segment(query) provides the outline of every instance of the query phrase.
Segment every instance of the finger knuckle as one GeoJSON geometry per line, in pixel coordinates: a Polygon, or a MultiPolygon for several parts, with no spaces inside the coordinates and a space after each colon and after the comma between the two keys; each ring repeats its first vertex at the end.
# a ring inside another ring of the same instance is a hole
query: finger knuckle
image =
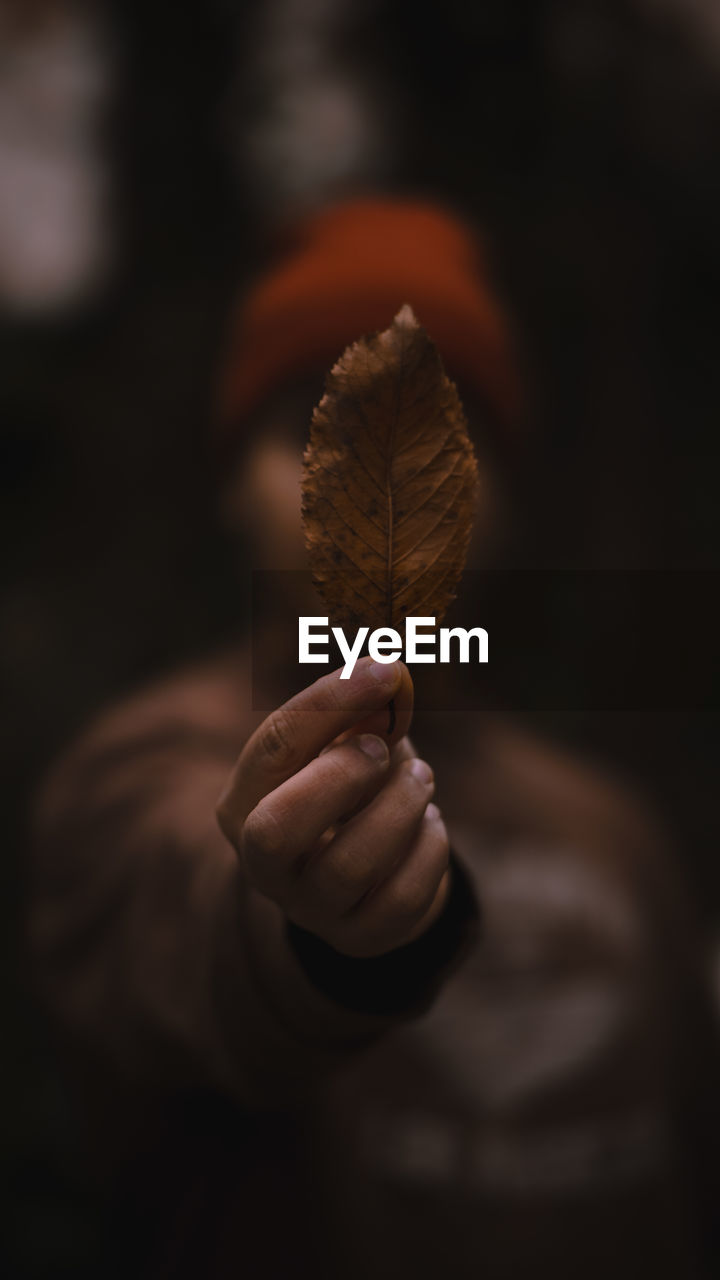
{"type": "Polygon", "coordinates": [[[342,747],[328,753],[325,759],[325,776],[324,783],[327,789],[334,791],[346,791],[351,788],[361,779],[363,771],[363,759],[360,752],[342,747]]]}
{"type": "Polygon", "coordinates": [[[400,787],[398,787],[397,800],[395,807],[396,819],[399,827],[405,827],[409,824],[416,823],[423,814],[428,802],[428,792],[409,771],[403,771],[400,787]]]}
{"type": "Polygon", "coordinates": [[[261,804],[254,809],[246,820],[242,832],[242,850],[249,871],[255,875],[265,877],[265,873],[281,854],[286,842],[286,835],[282,825],[274,814],[268,807],[261,804]]]}
{"type": "Polygon", "coordinates": [[[288,767],[293,761],[295,750],[292,718],[287,708],[279,708],[268,717],[259,731],[258,747],[261,753],[269,763],[278,768],[288,767]]]}
{"type": "Polygon", "coordinates": [[[434,897],[437,886],[435,880],[431,883],[426,879],[418,879],[410,882],[406,882],[396,888],[393,895],[394,917],[407,925],[414,923],[424,915],[431,905],[434,897]]]}
{"type": "Polygon", "coordinates": [[[407,924],[412,924],[422,917],[431,907],[446,868],[446,863],[442,855],[442,851],[438,851],[437,857],[426,859],[422,868],[413,876],[406,876],[395,885],[392,894],[392,907],[395,918],[407,924]]]}
{"type": "Polygon", "coordinates": [[[352,856],[352,851],[347,851],[341,856],[336,856],[328,866],[328,874],[329,886],[334,896],[344,902],[348,900],[352,902],[361,897],[367,890],[369,878],[367,866],[364,861],[352,856]]]}
{"type": "Polygon", "coordinates": [[[312,686],[311,703],[313,712],[323,716],[335,713],[342,707],[343,686],[331,676],[323,676],[312,686]]]}

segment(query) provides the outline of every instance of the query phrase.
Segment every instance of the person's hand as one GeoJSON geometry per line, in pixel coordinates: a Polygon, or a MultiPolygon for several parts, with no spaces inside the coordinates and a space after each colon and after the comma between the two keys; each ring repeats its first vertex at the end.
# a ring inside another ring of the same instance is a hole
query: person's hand
{"type": "Polygon", "coordinates": [[[375,956],[403,945],[422,934],[443,909],[449,886],[449,848],[444,823],[432,799],[435,784],[429,766],[417,758],[406,736],[412,714],[413,685],[409,672],[401,662],[385,665],[360,661],[349,680],[340,680],[338,671],[323,677],[272,713],[250,738],[217,805],[219,825],[242,859],[249,883],[277,904],[290,919],[349,956],[375,956]],[[388,737],[388,702],[395,702],[395,727],[388,737]]]}

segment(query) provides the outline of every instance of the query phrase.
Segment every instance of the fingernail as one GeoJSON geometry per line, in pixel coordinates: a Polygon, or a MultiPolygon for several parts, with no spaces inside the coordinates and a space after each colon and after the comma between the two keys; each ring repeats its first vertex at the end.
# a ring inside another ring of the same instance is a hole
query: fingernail
{"type": "Polygon", "coordinates": [[[414,777],[421,782],[428,784],[433,781],[433,772],[429,765],[421,759],[415,758],[410,763],[410,770],[414,777]]]}
{"type": "Polygon", "coordinates": [[[388,748],[385,742],[378,736],[371,734],[361,734],[355,740],[358,748],[371,758],[379,762],[384,762],[388,760],[389,756],[388,748]]]}
{"type": "Polygon", "coordinates": [[[434,803],[432,802],[427,805],[425,812],[425,818],[429,820],[438,820],[441,816],[440,808],[434,803]]]}
{"type": "Polygon", "coordinates": [[[398,683],[399,670],[397,660],[389,664],[384,664],[376,662],[372,662],[367,669],[369,679],[373,680],[378,684],[390,690],[395,689],[398,683]]]}

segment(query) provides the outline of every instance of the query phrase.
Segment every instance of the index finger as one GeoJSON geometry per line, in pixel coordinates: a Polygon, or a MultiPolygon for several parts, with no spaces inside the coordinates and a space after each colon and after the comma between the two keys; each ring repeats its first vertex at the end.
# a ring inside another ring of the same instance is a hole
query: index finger
{"type": "Polygon", "coordinates": [[[408,731],[412,708],[412,680],[404,663],[378,664],[367,658],[358,662],[349,680],[340,680],[340,669],[322,677],[273,712],[253,734],[242,751],[219,803],[219,810],[231,808],[234,821],[243,821],[263,797],[306,765],[331,741],[354,726],[374,727],[377,715],[383,715],[387,725],[387,703],[394,698],[396,707],[396,724],[387,741],[390,747],[408,731]]]}

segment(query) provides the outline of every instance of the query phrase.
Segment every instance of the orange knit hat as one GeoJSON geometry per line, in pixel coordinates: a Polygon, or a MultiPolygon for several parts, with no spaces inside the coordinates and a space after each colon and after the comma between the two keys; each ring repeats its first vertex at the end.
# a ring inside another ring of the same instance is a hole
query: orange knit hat
{"type": "Polygon", "coordinates": [[[298,230],[293,248],[255,283],[243,301],[232,334],[229,355],[221,387],[221,420],[227,430],[258,407],[267,394],[292,380],[331,367],[347,345],[363,335],[386,328],[403,303],[409,303],[438,347],[450,375],[459,379],[462,389],[478,391],[505,424],[516,416],[519,398],[506,319],[486,280],[481,251],[474,233],[451,213],[430,204],[407,200],[362,198],[334,206],[310,217],[298,230]]]}

